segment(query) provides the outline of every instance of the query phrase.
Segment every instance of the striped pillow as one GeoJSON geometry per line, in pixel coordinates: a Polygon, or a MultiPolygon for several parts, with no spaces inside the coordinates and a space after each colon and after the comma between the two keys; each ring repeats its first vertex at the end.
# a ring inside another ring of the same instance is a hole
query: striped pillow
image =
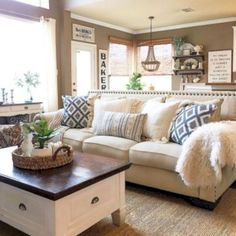
{"type": "Polygon", "coordinates": [[[144,119],[146,114],[134,114],[130,113],[114,112],[104,112],[103,117],[100,123],[98,123],[95,130],[95,134],[97,135],[101,135],[114,136],[121,137],[133,140],[139,142],[141,141],[141,136],[143,127],[144,119]]]}

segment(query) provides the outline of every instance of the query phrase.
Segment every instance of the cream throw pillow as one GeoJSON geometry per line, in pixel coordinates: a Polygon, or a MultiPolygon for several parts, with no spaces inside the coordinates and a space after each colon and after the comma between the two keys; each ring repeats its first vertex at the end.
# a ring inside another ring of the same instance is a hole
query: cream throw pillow
{"type": "Polygon", "coordinates": [[[100,99],[95,100],[94,107],[94,116],[92,124],[93,130],[96,130],[96,125],[102,121],[103,117],[105,112],[109,111],[110,112],[121,112],[134,113],[136,109],[136,107],[139,102],[139,100],[131,98],[121,98],[123,99],[107,100],[98,100],[100,99]]]}
{"type": "Polygon", "coordinates": [[[145,118],[143,130],[143,136],[154,141],[159,141],[163,139],[167,140],[169,135],[169,130],[172,120],[174,119],[179,106],[180,102],[176,101],[178,102],[161,103],[154,100],[149,100],[145,105],[143,108],[142,113],[147,114],[145,118]]]}
{"type": "Polygon", "coordinates": [[[181,98],[169,97],[171,98],[167,98],[168,103],[169,102],[178,101],[180,102],[180,107],[187,106],[185,105],[192,104],[212,104],[216,106],[216,109],[212,115],[211,120],[213,122],[222,120],[221,119],[221,106],[224,100],[223,98],[217,98],[209,100],[202,100],[201,98],[198,100],[191,99],[185,98],[181,98]]]}
{"type": "Polygon", "coordinates": [[[166,97],[164,96],[165,97],[161,96],[156,96],[156,97],[146,100],[144,100],[140,99],[136,106],[136,111],[133,113],[141,113],[146,103],[150,101],[154,101],[162,103],[165,103],[166,97]]]}
{"type": "Polygon", "coordinates": [[[92,125],[92,123],[94,115],[94,105],[96,100],[101,98],[101,96],[99,95],[92,95],[94,96],[89,96],[87,100],[89,112],[88,117],[87,127],[90,128],[92,125]]]}

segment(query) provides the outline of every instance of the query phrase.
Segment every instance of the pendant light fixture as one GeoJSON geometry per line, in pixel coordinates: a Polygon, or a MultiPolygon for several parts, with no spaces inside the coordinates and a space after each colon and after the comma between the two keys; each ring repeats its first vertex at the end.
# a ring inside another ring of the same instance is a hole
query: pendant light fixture
{"type": "Polygon", "coordinates": [[[144,69],[145,70],[151,72],[158,70],[160,65],[160,62],[156,60],[155,56],[153,43],[152,40],[152,21],[154,18],[153,16],[149,16],[150,24],[150,43],[148,47],[148,53],[146,59],[146,60],[141,62],[144,69]]]}

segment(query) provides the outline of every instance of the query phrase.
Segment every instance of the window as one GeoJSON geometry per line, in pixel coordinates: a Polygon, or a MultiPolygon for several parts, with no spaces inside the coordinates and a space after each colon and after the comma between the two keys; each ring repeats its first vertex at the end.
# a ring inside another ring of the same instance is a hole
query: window
{"type": "Polygon", "coordinates": [[[153,72],[151,73],[144,70],[141,64],[141,62],[145,60],[148,52],[148,46],[142,46],[138,47],[138,64],[137,62],[138,72],[141,73],[143,75],[171,75],[172,73],[172,45],[170,44],[163,44],[159,45],[154,45],[154,49],[155,55],[157,60],[161,62],[160,66],[158,70],[159,71],[153,72]]]}
{"type": "Polygon", "coordinates": [[[146,45],[142,46],[138,46],[137,51],[137,71],[142,74],[142,76],[141,80],[145,86],[143,89],[148,90],[150,86],[154,86],[155,90],[172,90],[172,47],[171,43],[166,43],[162,44],[164,43],[154,45],[154,50],[156,58],[161,63],[159,68],[157,71],[153,72],[148,72],[144,70],[141,64],[141,62],[145,60],[147,55],[148,50],[148,46],[146,45]]]}
{"type": "MultiPolygon", "coordinates": [[[[30,71],[33,73],[38,73],[40,70],[41,62],[40,64],[41,58],[40,47],[36,46],[40,43],[41,38],[40,31],[40,23],[26,20],[20,20],[17,18],[2,16],[0,14],[0,30],[1,34],[0,41],[0,63],[1,67],[0,74],[0,80],[1,88],[6,88],[9,94],[9,89],[14,89],[14,102],[20,102],[24,101],[25,97],[24,98],[25,91],[16,86],[16,80],[21,76],[28,71],[30,71]]],[[[34,98],[39,99],[40,92],[35,94],[34,98]]],[[[7,101],[10,101],[9,96],[7,101]]]]}
{"type": "Polygon", "coordinates": [[[20,2],[31,5],[44,8],[49,9],[49,0],[13,0],[19,2],[20,2]]]}
{"type": "Polygon", "coordinates": [[[128,83],[129,79],[129,75],[132,71],[132,42],[128,40],[111,37],[110,36],[109,55],[109,68],[110,72],[109,81],[109,88],[112,90],[121,90],[125,89],[125,85],[128,83]]]}
{"type": "Polygon", "coordinates": [[[55,28],[55,20],[50,20],[42,22],[31,21],[19,18],[11,17],[3,15],[0,15],[0,31],[1,35],[0,40],[0,63],[1,67],[0,72],[0,88],[5,88],[8,95],[8,100],[10,103],[10,90],[14,88],[14,102],[24,102],[26,99],[26,88],[17,87],[16,84],[17,79],[22,77],[24,73],[30,72],[39,74],[39,79],[40,83],[37,87],[32,89],[32,92],[34,101],[43,101],[44,108],[48,110],[57,105],[58,95],[54,93],[54,89],[57,91],[56,74],[56,57],[53,48],[55,48],[54,36],[55,28]]]}

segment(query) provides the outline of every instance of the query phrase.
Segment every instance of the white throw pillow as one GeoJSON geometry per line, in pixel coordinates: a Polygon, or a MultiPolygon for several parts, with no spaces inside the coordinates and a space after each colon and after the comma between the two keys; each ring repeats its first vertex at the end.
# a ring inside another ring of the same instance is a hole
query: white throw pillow
{"type": "Polygon", "coordinates": [[[137,104],[139,104],[139,100],[131,98],[121,98],[123,99],[107,100],[98,100],[100,99],[95,100],[94,107],[94,116],[92,124],[93,130],[96,130],[96,125],[102,121],[103,117],[105,112],[109,111],[110,112],[120,112],[135,113],[137,104]]]}
{"type": "Polygon", "coordinates": [[[162,103],[159,102],[154,100],[149,100],[145,105],[143,108],[142,113],[143,113],[147,114],[145,118],[143,130],[143,136],[154,141],[159,141],[165,139],[165,140],[169,138],[169,130],[172,120],[175,118],[178,107],[180,102],[176,102],[162,103]]]}

